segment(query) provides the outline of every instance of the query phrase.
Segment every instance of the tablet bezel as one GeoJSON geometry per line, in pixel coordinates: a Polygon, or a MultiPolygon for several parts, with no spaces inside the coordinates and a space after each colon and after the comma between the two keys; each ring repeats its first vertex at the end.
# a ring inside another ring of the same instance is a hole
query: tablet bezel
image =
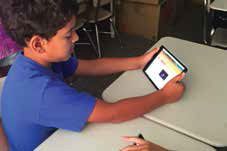
{"type": "Polygon", "coordinates": [[[165,47],[163,45],[161,46],[160,47],[157,53],[155,53],[153,57],[151,59],[145,66],[143,69],[143,71],[146,76],[149,80],[154,86],[158,91],[159,89],[155,83],[149,76],[146,72],[146,70],[152,63],[163,49],[165,49],[171,56],[172,57],[185,69],[181,72],[185,72],[185,74],[188,70],[186,66],[178,59],[165,47]]]}

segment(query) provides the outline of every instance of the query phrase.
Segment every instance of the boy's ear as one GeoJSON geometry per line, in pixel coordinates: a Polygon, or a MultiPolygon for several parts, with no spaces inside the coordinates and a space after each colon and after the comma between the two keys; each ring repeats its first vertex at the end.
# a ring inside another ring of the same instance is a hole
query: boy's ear
{"type": "Polygon", "coordinates": [[[39,36],[36,35],[32,37],[29,42],[30,44],[30,46],[35,52],[40,53],[44,53],[45,51],[45,46],[47,42],[47,40],[39,36]]]}

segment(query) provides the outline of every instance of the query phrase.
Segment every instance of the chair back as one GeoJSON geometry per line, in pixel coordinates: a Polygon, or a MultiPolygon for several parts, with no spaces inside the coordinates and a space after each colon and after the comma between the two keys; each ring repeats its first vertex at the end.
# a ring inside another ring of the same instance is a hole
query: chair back
{"type": "Polygon", "coordinates": [[[75,27],[76,31],[77,30],[83,27],[88,20],[88,14],[89,16],[88,11],[90,6],[89,2],[90,4],[89,0],[84,0],[80,2],[78,2],[78,6],[77,19],[75,27]]]}
{"type": "Polygon", "coordinates": [[[204,43],[208,44],[209,42],[207,41],[210,41],[210,32],[212,29],[211,23],[212,24],[210,19],[211,17],[210,8],[210,4],[215,0],[203,0],[203,37],[204,43]]]}
{"type": "Polygon", "coordinates": [[[113,3],[114,0],[93,0],[93,6],[95,7],[102,6],[113,3]]]}
{"type": "Polygon", "coordinates": [[[5,67],[10,65],[14,62],[16,57],[20,52],[19,51],[15,53],[2,59],[0,59],[0,67],[5,67]]]}
{"type": "Polygon", "coordinates": [[[83,14],[86,10],[87,12],[88,7],[87,9],[89,1],[88,0],[84,0],[80,2],[78,2],[78,10],[77,15],[83,14]]]}
{"type": "Polygon", "coordinates": [[[114,10],[115,4],[115,0],[92,0],[90,3],[91,6],[94,11],[95,18],[94,16],[95,23],[97,23],[98,22],[99,16],[103,16],[103,13],[106,13],[105,12],[105,11],[103,12],[103,10],[104,10],[108,11],[109,12],[105,15],[110,14],[112,15],[110,16],[114,16],[115,14],[115,8],[114,10]],[[109,5],[108,7],[103,7],[106,6],[109,5]],[[109,9],[106,9],[107,8],[109,9]]]}

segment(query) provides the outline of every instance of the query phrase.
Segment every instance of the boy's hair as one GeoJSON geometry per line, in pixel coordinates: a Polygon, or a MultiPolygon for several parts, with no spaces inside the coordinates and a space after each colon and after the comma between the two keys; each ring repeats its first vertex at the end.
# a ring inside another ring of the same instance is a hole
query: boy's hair
{"type": "Polygon", "coordinates": [[[22,47],[26,46],[26,41],[29,41],[34,35],[38,35],[44,38],[49,39],[55,35],[59,29],[63,28],[72,18],[77,13],[77,7],[76,0],[10,0],[4,1],[6,0],[0,0],[0,17],[3,24],[7,32],[12,38],[14,40],[22,47]]]}

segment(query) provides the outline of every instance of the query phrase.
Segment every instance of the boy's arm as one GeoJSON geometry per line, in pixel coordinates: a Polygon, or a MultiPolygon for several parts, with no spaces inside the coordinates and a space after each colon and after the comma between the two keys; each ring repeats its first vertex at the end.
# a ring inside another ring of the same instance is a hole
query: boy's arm
{"type": "Polygon", "coordinates": [[[104,58],[92,60],[78,60],[78,67],[75,73],[75,74],[80,75],[103,75],[115,73],[129,70],[133,70],[143,68],[145,65],[152,57],[158,50],[159,49],[154,49],[154,50],[147,53],[143,55],[137,57],[123,58],[104,58]]]}
{"type": "Polygon", "coordinates": [[[140,67],[138,63],[136,56],[135,58],[104,58],[92,60],[78,60],[78,67],[76,71],[76,75],[105,75],[120,72],[128,70],[132,70],[137,69],[140,67]]]}
{"type": "Polygon", "coordinates": [[[130,98],[119,100],[118,102],[114,103],[108,103],[102,100],[98,99],[97,100],[95,107],[88,120],[88,122],[121,122],[133,119],[153,110],[158,107],[165,104],[174,102],[180,99],[184,91],[184,87],[182,83],[178,82],[185,76],[182,74],[180,74],[169,82],[168,82],[164,88],[160,90],[145,96],[130,98]]]}
{"type": "Polygon", "coordinates": [[[118,102],[114,103],[108,103],[102,100],[98,99],[96,100],[96,104],[94,109],[88,120],[88,122],[109,122],[116,123],[125,121],[133,119],[153,110],[158,107],[165,104],[166,99],[159,90],[147,96],[131,98],[119,100],[118,102]]]}

